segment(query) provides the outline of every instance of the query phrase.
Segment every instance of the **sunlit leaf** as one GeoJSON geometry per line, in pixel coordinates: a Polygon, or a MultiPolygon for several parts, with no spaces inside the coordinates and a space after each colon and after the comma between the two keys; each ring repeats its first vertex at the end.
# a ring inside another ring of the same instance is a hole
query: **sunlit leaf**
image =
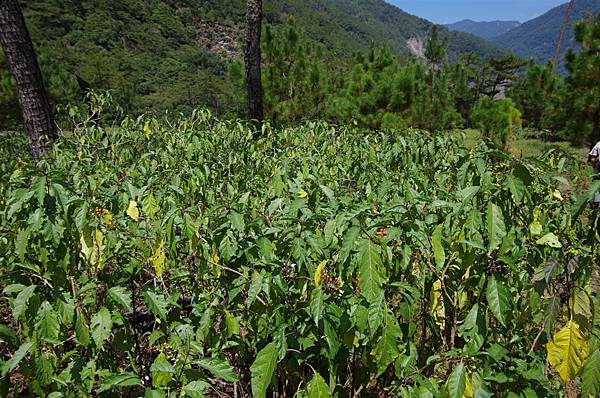
{"type": "Polygon", "coordinates": [[[252,393],[253,397],[258,398],[266,398],[267,389],[271,383],[277,361],[277,347],[272,343],[270,343],[261,350],[258,353],[255,360],[250,368],[252,393]]]}
{"type": "Polygon", "coordinates": [[[321,280],[323,271],[327,263],[327,260],[322,260],[318,265],[315,270],[314,277],[314,283],[316,287],[319,287],[321,280]]]}
{"type": "Polygon", "coordinates": [[[131,200],[126,211],[126,213],[129,217],[135,221],[139,220],[140,213],[138,207],[138,205],[136,201],[131,200]]]}
{"type": "Polygon", "coordinates": [[[329,386],[326,384],[324,379],[317,373],[315,373],[310,381],[307,386],[307,398],[331,398],[332,396],[329,390],[329,386]]]}
{"type": "Polygon", "coordinates": [[[489,307],[494,316],[503,326],[507,326],[507,319],[510,308],[510,293],[502,281],[497,280],[493,275],[488,280],[486,291],[486,296],[489,307]]]}
{"type": "Polygon", "coordinates": [[[359,266],[358,270],[359,284],[362,295],[370,302],[374,302],[381,296],[383,289],[383,285],[387,280],[381,257],[380,249],[371,240],[364,240],[360,242],[359,251],[359,266]]]}
{"type": "Polygon", "coordinates": [[[165,268],[165,264],[166,256],[165,251],[164,242],[165,241],[161,240],[154,249],[154,253],[150,259],[150,261],[154,269],[155,273],[158,278],[161,278],[164,272],[165,268]]]}
{"type": "Polygon", "coordinates": [[[556,369],[563,381],[568,382],[574,380],[579,374],[588,356],[588,344],[578,324],[572,320],[567,323],[565,327],[558,332],[553,336],[552,341],[546,344],[548,359],[549,363],[556,369]]]}

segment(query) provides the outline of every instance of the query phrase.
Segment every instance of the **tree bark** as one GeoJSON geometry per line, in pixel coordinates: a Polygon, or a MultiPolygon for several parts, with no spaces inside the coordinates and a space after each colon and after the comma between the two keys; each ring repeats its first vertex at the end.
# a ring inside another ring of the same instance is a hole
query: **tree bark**
{"type": "Polygon", "coordinates": [[[246,36],[245,59],[246,81],[248,108],[248,118],[261,122],[264,118],[263,97],[263,91],[261,77],[261,48],[262,8],[262,0],[246,0],[246,36]]]}
{"type": "Polygon", "coordinates": [[[8,67],[15,81],[18,101],[22,112],[24,123],[28,133],[30,154],[37,164],[41,156],[58,136],[57,128],[52,118],[51,108],[45,90],[42,75],[37,61],[36,54],[19,5],[17,0],[0,0],[0,40],[7,62],[8,67]]]}

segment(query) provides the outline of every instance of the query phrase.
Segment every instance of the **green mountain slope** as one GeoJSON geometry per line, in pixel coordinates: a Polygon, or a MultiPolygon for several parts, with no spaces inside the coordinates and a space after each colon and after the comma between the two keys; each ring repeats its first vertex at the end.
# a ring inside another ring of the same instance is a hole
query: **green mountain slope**
{"type": "MultiPolygon", "coordinates": [[[[229,73],[231,60],[241,58],[244,18],[244,0],[238,0],[39,0],[25,0],[22,4],[26,20],[39,53],[43,70],[55,103],[60,103],[78,96],[84,87],[111,89],[117,100],[125,106],[127,112],[152,111],[185,111],[197,107],[207,106],[221,114],[230,112],[238,115],[244,108],[242,84],[229,73]]],[[[367,49],[371,45],[387,46],[397,53],[408,55],[410,42],[414,52],[419,52],[432,24],[427,21],[408,14],[382,0],[265,0],[265,18],[267,23],[278,25],[286,23],[293,17],[295,24],[316,42],[322,43],[336,62],[342,62],[359,50],[367,49]]],[[[444,31],[449,38],[449,58],[453,59],[460,53],[472,51],[486,57],[501,54],[504,50],[482,39],[464,33],[444,31]]],[[[14,98],[5,98],[10,91],[10,79],[0,60],[0,108],[6,116],[11,110],[17,116],[14,98]]]]}
{"type": "MultiPolygon", "coordinates": [[[[545,63],[552,59],[555,48],[565,16],[567,8],[567,3],[551,10],[539,17],[527,22],[503,35],[492,39],[496,44],[512,49],[517,54],[526,58],[533,58],[539,63],[545,63]]],[[[587,14],[600,12],[600,0],[576,0],[574,9],[571,20],[573,22],[583,19],[587,14]]],[[[569,48],[577,48],[572,27],[570,27],[567,32],[561,50],[563,56],[569,48]]],[[[560,70],[565,70],[561,60],[560,70]]]]}
{"type": "Polygon", "coordinates": [[[473,34],[474,35],[488,40],[506,33],[511,30],[521,25],[521,23],[517,21],[488,21],[480,22],[467,19],[452,24],[444,25],[450,30],[473,34]]]}
{"type": "MultiPolygon", "coordinates": [[[[433,24],[426,20],[409,14],[381,0],[281,0],[279,1],[267,1],[267,18],[274,23],[283,23],[288,16],[293,16],[298,24],[313,39],[322,43],[328,48],[342,54],[347,54],[353,51],[366,48],[371,44],[388,46],[394,51],[407,55],[412,51],[406,41],[419,42],[426,38],[433,24]]],[[[449,55],[451,59],[464,52],[475,52],[485,57],[495,56],[504,53],[505,51],[480,38],[460,32],[444,31],[449,38],[449,55]]]]}

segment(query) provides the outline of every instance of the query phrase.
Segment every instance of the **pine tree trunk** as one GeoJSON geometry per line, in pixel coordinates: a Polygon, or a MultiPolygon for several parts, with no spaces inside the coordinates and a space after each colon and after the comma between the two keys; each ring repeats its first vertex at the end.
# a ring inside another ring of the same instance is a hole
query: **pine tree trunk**
{"type": "Polygon", "coordinates": [[[246,80],[248,108],[248,117],[253,120],[262,121],[264,117],[263,102],[263,93],[261,77],[261,47],[260,49],[261,37],[262,9],[262,0],[246,0],[246,8],[246,37],[245,58],[246,80]]]}
{"type": "Polygon", "coordinates": [[[32,43],[20,8],[17,0],[0,0],[0,42],[6,57],[8,67],[15,81],[17,96],[22,113],[25,126],[28,132],[30,152],[36,164],[41,156],[58,136],[57,130],[52,118],[51,109],[45,90],[42,75],[37,60],[34,48],[32,43]]]}

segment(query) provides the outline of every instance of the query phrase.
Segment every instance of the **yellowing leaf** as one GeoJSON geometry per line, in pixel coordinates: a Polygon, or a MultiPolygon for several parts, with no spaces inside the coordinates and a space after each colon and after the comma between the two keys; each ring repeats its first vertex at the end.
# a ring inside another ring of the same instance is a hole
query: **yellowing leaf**
{"type": "Polygon", "coordinates": [[[560,191],[558,190],[554,190],[554,192],[552,194],[552,198],[561,201],[565,200],[564,199],[562,196],[560,191]]]}
{"type": "Polygon", "coordinates": [[[437,280],[433,285],[430,294],[430,301],[431,305],[430,310],[431,315],[435,318],[437,324],[440,325],[443,323],[445,315],[444,302],[443,304],[442,294],[441,281],[437,280]]]}
{"type": "Polygon", "coordinates": [[[112,214],[107,210],[105,210],[102,215],[103,223],[108,226],[112,226],[112,214]]]}
{"type": "Polygon", "coordinates": [[[529,227],[530,231],[530,234],[533,236],[539,236],[543,232],[543,228],[539,221],[535,221],[531,223],[529,227]]]}
{"type": "Polygon", "coordinates": [[[304,198],[308,197],[308,193],[302,189],[301,188],[298,192],[298,195],[299,197],[304,199],[304,198]]]}
{"type": "Polygon", "coordinates": [[[322,276],[323,271],[327,263],[327,260],[322,260],[324,261],[320,262],[315,271],[314,276],[314,282],[316,287],[319,287],[322,276]]]}
{"type": "Polygon", "coordinates": [[[212,254],[210,258],[211,268],[212,266],[213,273],[216,277],[220,277],[221,273],[220,266],[219,268],[219,263],[220,259],[216,252],[212,254]]]}
{"type": "Polygon", "coordinates": [[[569,382],[575,379],[583,367],[589,354],[588,345],[576,321],[570,320],[566,326],[554,335],[553,341],[546,344],[548,359],[549,362],[558,372],[563,381],[569,382]]]}
{"type": "Polygon", "coordinates": [[[562,245],[557,236],[553,233],[548,233],[538,240],[537,239],[536,244],[541,245],[546,245],[553,248],[562,248],[562,245]]]}
{"type": "Polygon", "coordinates": [[[88,235],[82,234],[80,238],[81,250],[81,256],[94,268],[98,269],[102,266],[103,262],[103,255],[104,245],[103,240],[104,236],[100,229],[96,229],[94,232],[88,235]]]}
{"type": "Polygon", "coordinates": [[[138,221],[140,213],[139,212],[138,205],[136,201],[130,201],[126,212],[128,216],[134,220],[134,221],[138,221]]]}
{"type": "Polygon", "coordinates": [[[143,132],[144,130],[144,134],[148,140],[150,137],[152,132],[150,126],[150,122],[148,121],[146,121],[144,127],[143,132]]]}
{"type": "Polygon", "coordinates": [[[465,390],[462,398],[474,398],[474,394],[472,384],[469,376],[468,373],[465,377],[465,390]]]}
{"type": "Polygon", "coordinates": [[[156,276],[159,278],[161,277],[164,271],[165,267],[165,263],[166,257],[164,247],[164,242],[162,239],[156,247],[153,256],[149,259],[154,268],[156,276]]]}

